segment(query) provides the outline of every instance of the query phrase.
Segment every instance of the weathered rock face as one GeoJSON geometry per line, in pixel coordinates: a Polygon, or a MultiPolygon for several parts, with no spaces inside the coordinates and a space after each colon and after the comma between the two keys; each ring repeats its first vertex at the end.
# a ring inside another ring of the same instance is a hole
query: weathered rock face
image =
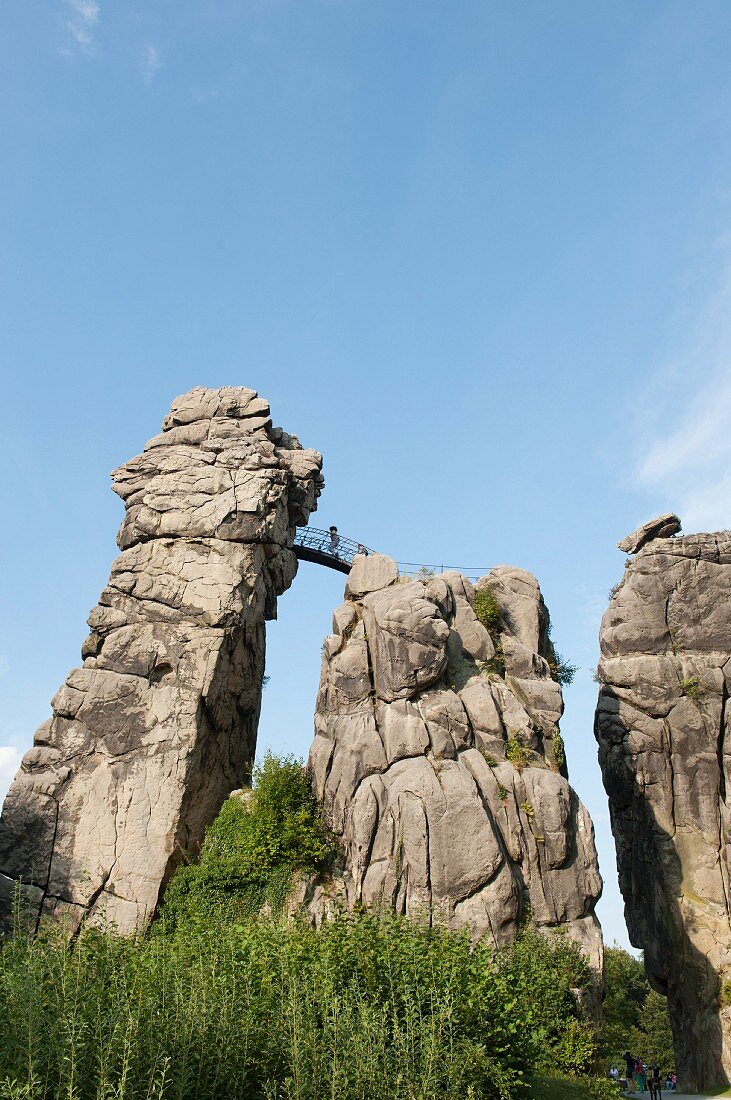
{"type": "Polygon", "coordinates": [[[728,866],[731,817],[727,793],[731,780],[731,712],[728,701],[731,678],[731,533],[691,535],[680,538],[654,537],[631,559],[601,624],[600,692],[596,718],[599,757],[609,801],[627,922],[633,944],[644,949],[648,979],[659,992],[667,994],[682,1087],[691,1092],[726,1084],[731,1074],[731,939],[728,866]]]}
{"type": "Polygon", "coordinates": [[[121,552],[89,622],[91,632],[82,649],[83,666],[72,671],[52,702],[53,717],[40,728],[7,797],[0,820],[0,917],[7,927],[15,884],[23,881],[23,900],[32,921],[42,914],[61,914],[74,928],[86,917],[108,920],[124,933],[144,925],[153,912],[163,887],[182,851],[194,849],[231,789],[240,786],[253,764],[265,651],[265,620],[276,615],[276,597],[288,587],[297,569],[291,546],[295,525],[306,523],[321,488],[321,456],[271,424],[268,403],[247,388],[198,389],[176,399],[159,435],[136,457],[115,472],[113,488],[125,502],[126,516],[118,536],[121,552]]]}
{"type": "Polygon", "coordinates": [[[400,913],[451,927],[468,926],[475,937],[489,935],[498,945],[512,940],[528,911],[538,927],[563,926],[581,945],[598,971],[601,967],[601,934],[593,909],[601,891],[591,820],[568,783],[558,725],[563,708],[560,686],[550,676],[547,614],[536,579],[522,570],[498,566],[477,584],[489,588],[500,607],[503,621],[492,637],[473,611],[475,592],[471,584],[457,572],[401,583],[392,560],[375,555],[356,558],[346,589],[346,602],[334,612],[333,635],[326,638],[310,765],[314,786],[344,852],[343,885],[348,905],[374,907],[384,903],[400,913]]]}

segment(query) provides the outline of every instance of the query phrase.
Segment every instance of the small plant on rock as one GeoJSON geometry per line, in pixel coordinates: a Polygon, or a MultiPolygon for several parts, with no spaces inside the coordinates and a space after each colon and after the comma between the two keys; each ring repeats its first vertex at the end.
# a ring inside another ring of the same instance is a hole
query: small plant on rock
{"type": "Polygon", "coordinates": [[[572,683],[578,669],[559,653],[554,650],[553,659],[549,659],[548,662],[551,678],[563,686],[567,685],[572,683]]]}
{"type": "Polygon", "coordinates": [[[682,694],[694,701],[698,701],[704,694],[704,688],[702,683],[698,676],[692,676],[679,679],[679,684],[682,694]]]}
{"type": "Polygon", "coordinates": [[[552,746],[553,756],[556,764],[559,769],[565,765],[565,745],[560,731],[557,728],[552,739],[552,746]]]}
{"type": "Polygon", "coordinates": [[[479,666],[482,674],[489,676],[496,675],[504,679],[506,669],[503,648],[501,638],[498,636],[493,642],[495,651],[493,656],[479,666]]]}
{"type": "Polygon", "coordinates": [[[549,620],[547,627],[547,645],[546,660],[548,664],[551,678],[563,686],[572,683],[578,669],[559,653],[556,649],[551,636],[552,628],[549,620]]]}
{"type": "Polygon", "coordinates": [[[525,745],[521,743],[515,735],[511,735],[506,742],[506,757],[519,772],[529,763],[529,751],[525,745]]]}
{"type": "Polygon", "coordinates": [[[521,808],[525,813],[529,820],[533,818],[535,813],[534,808],[530,802],[526,800],[521,804],[521,808]]]}
{"type": "Polygon", "coordinates": [[[498,795],[501,801],[503,802],[507,801],[508,795],[508,790],[502,783],[498,782],[498,795]]]}
{"type": "Polygon", "coordinates": [[[475,594],[474,609],[477,618],[489,632],[499,632],[503,626],[502,613],[499,605],[491,589],[487,587],[476,590],[475,594]]]}

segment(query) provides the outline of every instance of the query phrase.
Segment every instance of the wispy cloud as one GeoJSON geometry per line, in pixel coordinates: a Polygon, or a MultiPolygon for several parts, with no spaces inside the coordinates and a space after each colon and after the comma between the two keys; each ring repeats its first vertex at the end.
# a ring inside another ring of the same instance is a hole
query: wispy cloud
{"type": "Polygon", "coordinates": [[[220,74],[213,83],[196,85],[192,90],[191,97],[196,104],[205,105],[218,100],[230,100],[239,94],[248,75],[248,68],[242,64],[237,64],[225,74],[220,74]]]}
{"type": "Polygon", "coordinates": [[[679,512],[685,532],[731,528],[731,264],[719,289],[707,306],[685,351],[659,373],[646,395],[647,408],[653,410],[651,426],[640,447],[635,472],[638,484],[656,497],[658,510],[667,508],[679,512]]]}
{"type": "Polygon", "coordinates": [[[96,0],[65,0],[65,4],[68,11],[65,26],[85,54],[92,55],[96,52],[96,44],[94,36],[94,29],[99,22],[100,14],[100,7],[96,0]]]}
{"type": "Polygon", "coordinates": [[[20,765],[21,753],[15,746],[0,746],[0,805],[2,803],[12,780],[20,765]]]}
{"type": "Polygon", "coordinates": [[[144,82],[147,86],[151,85],[161,65],[158,49],[153,44],[147,43],[144,48],[142,63],[142,74],[144,82]]]}

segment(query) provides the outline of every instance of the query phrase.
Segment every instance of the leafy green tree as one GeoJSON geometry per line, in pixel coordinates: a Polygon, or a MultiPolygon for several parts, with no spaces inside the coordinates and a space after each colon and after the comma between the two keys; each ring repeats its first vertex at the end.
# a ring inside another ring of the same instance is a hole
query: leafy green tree
{"type": "Polygon", "coordinates": [[[644,1004],[640,1025],[633,1033],[632,1042],[645,1060],[650,1064],[658,1064],[664,1074],[675,1067],[675,1059],[666,998],[650,988],[644,1004]]]}
{"type": "Polygon", "coordinates": [[[604,984],[605,988],[600,1035],[600,1057],[615,1063],[629,1047],[631,1035],[639,1025],[643,1008],[649,989],[642,962],[617,945],[605,949],[604,968],[604,984]]]}
{"type": "Polygon", "coordinates": [[[651,989],[645,975],[643,963],[616,945],[605,950],[605,993],[599,1042],[599,1054],[607,1069],[612,1063],[623,1069],[622,1056],[627,1049],[648,1062],[659,1064],[663,1073],[674,1066],[674,1055],[666,999],[651,989]]]}

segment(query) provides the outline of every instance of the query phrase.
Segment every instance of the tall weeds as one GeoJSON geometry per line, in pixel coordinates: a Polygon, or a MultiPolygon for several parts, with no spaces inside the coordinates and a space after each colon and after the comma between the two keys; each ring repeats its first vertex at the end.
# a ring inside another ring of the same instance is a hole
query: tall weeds
{"type": "Polygon", "coordinates": [[[516,1007],[509,970],[500,967],[486,947],[472,950],[464,936],[417,929],[402,919],[344,918],[319,931],[297,924],[260,920],[203,931],[154,932],[134,942],[107,932],[87,931],[72,948],[58,932],[47,928],[35,941],[12,939],[0,951],[0,1098],[37,1100],[235,1100],[460,1100],[472,1096],[504,1100],[521,1086],[534,1058],[529,1017],[516,1007]]]}

